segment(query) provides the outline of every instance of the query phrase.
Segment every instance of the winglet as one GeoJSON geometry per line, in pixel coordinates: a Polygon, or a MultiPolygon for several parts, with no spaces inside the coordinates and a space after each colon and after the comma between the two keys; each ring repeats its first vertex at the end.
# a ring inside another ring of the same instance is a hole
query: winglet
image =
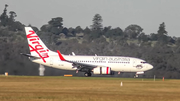
{"type": "Polygon", "coordinates": [[[57,52],[59,56],[59,57],[62,61],[66,61],[58,49],[57,52]]]}

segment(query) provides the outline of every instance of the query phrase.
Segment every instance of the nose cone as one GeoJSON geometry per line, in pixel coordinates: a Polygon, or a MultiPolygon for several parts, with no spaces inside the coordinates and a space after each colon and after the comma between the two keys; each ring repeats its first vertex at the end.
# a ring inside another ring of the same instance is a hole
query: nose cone
{"type": "Polygon", "coordinates": [[[150,64],[148,64],[148,69],[153,69],[153,66],[150,64]]]}

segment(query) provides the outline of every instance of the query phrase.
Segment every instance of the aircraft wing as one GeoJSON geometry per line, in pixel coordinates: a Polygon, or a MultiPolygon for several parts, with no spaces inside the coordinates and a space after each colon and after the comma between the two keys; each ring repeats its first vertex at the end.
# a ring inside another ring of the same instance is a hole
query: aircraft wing
{"type": "Polygon", "coordinates": [[[96,65],[87,64],[76,62],[74,62],[66,60],[68,62],[73,63],[74,66],[78,66],[79,67],[82,69],[83,68],[87,68],[91,70],[96,67],[98,66],[96,65]]]}
{"type": "MultiPolygon", "coordinates": [[[[80,68],[87,68],[89,69],[92,70],[93,68],[98,67],[98,66],[101,67],[101,66],[98,65],[93,65],[93,64],[85,64],[85,63],[79,63],[79,62],[69,61],[69,60],[67,60],[62,55],[58,49],[57,52],[58,52],[59,57],[61,59],[61,61],[65,61],[70,63],[73,63],[73,65],[75,65],[75,66],[80,66],[80,68]]],[[[103,67],[103,66],[102,67],[103,67]]]]}

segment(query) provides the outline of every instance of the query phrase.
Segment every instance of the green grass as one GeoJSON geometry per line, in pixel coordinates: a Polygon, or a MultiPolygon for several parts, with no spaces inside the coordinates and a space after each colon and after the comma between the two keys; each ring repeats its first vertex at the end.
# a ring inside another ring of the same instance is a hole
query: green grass
{"type": "Polygon", "coordinates": [[[43,77],[35,76],[10,76],[6,77],[4,76],[0,76],[0,101],[180,101],[180,80],[176,80],[166,79],[163,82],[160,78],[155,81],[152,79],[128,78],[94,77],[73,77],[51,76],[47,76],[43,77]],[[123,82],[123,86],[119,86],[121,82],[123,82]]]}

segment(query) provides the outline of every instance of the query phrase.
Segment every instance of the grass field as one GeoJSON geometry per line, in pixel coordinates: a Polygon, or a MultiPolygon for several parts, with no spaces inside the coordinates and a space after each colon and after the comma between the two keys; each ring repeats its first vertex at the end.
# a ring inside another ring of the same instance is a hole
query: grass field
{"type": "Polygon", "coordinates": [[[153,81],[153,79],[138,79],[116,78],[94,77],[49,77],[15,76],[10,76],[6,77],[4,76],[0,76],[0,101],[180,101],[180,80],[167,80],[163,81],[159,79],[160,80],[153,81]],[[120,86],[121,81],[123,84],[123,86],[120,86]]]}

